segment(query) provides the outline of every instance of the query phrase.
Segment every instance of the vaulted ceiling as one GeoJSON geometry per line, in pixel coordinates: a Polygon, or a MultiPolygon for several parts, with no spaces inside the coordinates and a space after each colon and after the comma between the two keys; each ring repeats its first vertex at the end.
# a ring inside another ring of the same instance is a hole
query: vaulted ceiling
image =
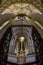
{"type": "Polygon", "coordinates": [[[43,5],[42,0],[0,0],[0,13],[6,9],[7,8],[11,7],[11,5],[10,7],[11,3],[13,8],[14,7],[17,9],[16,5],[17,6],[20,7],[19,10],[22,6],[22,8],[27,7],[29,9],[30,7],[30,10],[33,6],[33,8],[37,8],[40,12],[43,12],[43,5]],[[22,5],[23,4],[25,5],[22,5]],[[27,4],[28,4],[28,5],[27,6],[27,4]],[[13,6],[13,5],[14,5],[14,6],[13,6]]]}
{"type": "Polygon", "coordinates": [[[31,17],[36,20],[43,26],[43,0],[0,0],[0,15],[1,13],[0,17],[0,21],[1,23],[0,24],[2,24],[2,22],[10,19],[15,15],[23,13],[21,14],[25,14],[31,17]],[[14,15],[11,14],[11,17],[9,14],[7,15],[4,13],[13,13],[14,15]]]}

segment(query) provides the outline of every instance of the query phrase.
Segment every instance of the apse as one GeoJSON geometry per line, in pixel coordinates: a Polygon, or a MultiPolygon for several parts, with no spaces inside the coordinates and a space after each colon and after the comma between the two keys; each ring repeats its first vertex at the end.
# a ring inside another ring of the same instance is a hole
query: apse
{"type": "Polygon", "coordinates": [[[8,28],[5,32],[3,36],[0,41],[0,44],[1,48],[0,46],[1,51],[1,55],[0,53],[1,58],[0,61],[1,61],[1,65],[10,65],[19,64],[23,64],[36,65],[41,65],[43,60],[42,57],[43,57],[42,44],[42,39],[39,33],[36,28],[32,25],[29,25],[25,19],[26,18],[20,17],[19,16],[19,20],[16,20],[16,22],[10,26],[8,28]]]}

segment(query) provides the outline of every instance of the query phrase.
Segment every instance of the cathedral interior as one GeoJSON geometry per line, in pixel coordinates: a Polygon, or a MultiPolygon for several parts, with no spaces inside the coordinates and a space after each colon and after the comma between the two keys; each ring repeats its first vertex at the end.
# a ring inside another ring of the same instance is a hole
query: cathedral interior
{"type": "Polygon", "coordinates": [[[0,0],[0,65],[43,65],[43,0],[0,0]]]}

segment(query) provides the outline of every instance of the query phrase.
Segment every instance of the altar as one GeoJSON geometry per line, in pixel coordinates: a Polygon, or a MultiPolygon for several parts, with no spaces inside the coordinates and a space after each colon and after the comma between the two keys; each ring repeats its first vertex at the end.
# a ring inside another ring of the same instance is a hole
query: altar
{"type": "Polygon", "coordinates": [[[36,61],[36,57],[34,43],[32,37],[32,27],[23,27],[21,32],[21,27],[14,27],[13,25],[12,30],[12,37],[10,43],[8,55],[8,57],[7,61],[10,62],[20,64],[22,64],[34,62],[36,61]],[[27,30],[25,29],[28,29],[28,33],[26,32],[27,30]],[[17,31],[17,29],[18,29],[18,30],[17,31]],[[23,32],[23,30],[24,30],[24,31],[23,32]],[[20,33],[19,34],[19,32],[20,32],[20,33]],[[27,35],[27,36],[26,37],[26,35],[27,35]]]}

